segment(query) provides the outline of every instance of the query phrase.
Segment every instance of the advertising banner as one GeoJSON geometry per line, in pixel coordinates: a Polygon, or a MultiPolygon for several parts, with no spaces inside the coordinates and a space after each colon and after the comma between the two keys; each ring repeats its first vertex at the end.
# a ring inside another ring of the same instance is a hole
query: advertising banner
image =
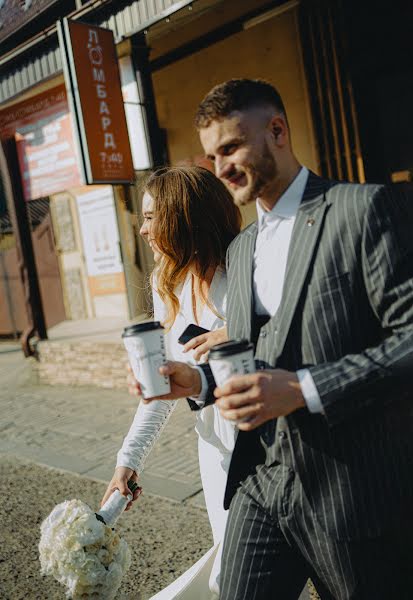
{"type": "Polygon", "coordinates": [[[26,200],[32,200],[43,197],[74,187],[81,185],[82,181],[78,166],[79,160],[77,156],[72,124],[64,85],[60,85],[23,102],[16,104],[11,107],[0,112],[0,135],[2,139],[15,136],[24,195],[26,200]]]}
{"type": "Polygon", "coordinates": [[[100,186],[76,197],[78,208],[80,225],[91,296],[117,293],[125,291],[125,280],[120,250],[118,229],[112,188],[108,186],[100,186]]]}
{"type": "Polygon", "coordinates": [[[59,41],[62,53],[65,78],[78,133],[78,139],[82,157],[86,183],[126,183],[134,181],[134,172],[120,81],[117,55],[112,31],[104,28],[64,19],[58,23],[59,41]]]}

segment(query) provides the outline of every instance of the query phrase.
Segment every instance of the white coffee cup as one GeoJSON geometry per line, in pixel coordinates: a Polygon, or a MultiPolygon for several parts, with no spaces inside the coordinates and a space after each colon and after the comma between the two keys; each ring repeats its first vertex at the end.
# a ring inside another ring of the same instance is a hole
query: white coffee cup
{"type": "Polygon", "coordinates": [[[169,376],[164,376],[159,373],[159,368],[166,363],[166,356],[164,334],[164,330],[159,321],[149,321],[129,326],[125,328],[122,335],[125,347],[128,353],[129,360],[135,377],[140,383],[143,397],[147,398],[158,397],[171,392],[169,376]]]}
{"type": "Polygon", "coordinates": [[[208,359],[217,387],[224,385],[232,375],[242,375],[256,372],[254,357],[254,345],[245,339],[241,340],[232,340],[213,346],[210,350],[208,359]]]}

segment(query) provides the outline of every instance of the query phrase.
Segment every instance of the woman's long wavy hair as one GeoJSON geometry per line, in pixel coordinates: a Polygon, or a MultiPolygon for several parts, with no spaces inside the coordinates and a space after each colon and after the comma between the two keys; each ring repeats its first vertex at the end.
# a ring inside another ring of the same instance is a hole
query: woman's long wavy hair
{"type": "MultiPolygon", "coordinates": [[[[208,270],[225,265],[225,255],[229,244],[240,231],[241,223],[241,215],[239,209],[234,205],[231,195],[222,182],[204,167],[169,167],[159,169],[152,174],[146,183],[145,190],[153,200],[153,223],[152,236],[162,256],[155,269],[157,290],[166,307],[167,316],[164,325],[168,329],[172,326],[180,308],[178,298],[175,293],[176,288],[185,281],[190,269],[202,280],[206,280],[208,270]]],[[[207,297],[202,297],[202,301],[216,312],[207,297]]]]}

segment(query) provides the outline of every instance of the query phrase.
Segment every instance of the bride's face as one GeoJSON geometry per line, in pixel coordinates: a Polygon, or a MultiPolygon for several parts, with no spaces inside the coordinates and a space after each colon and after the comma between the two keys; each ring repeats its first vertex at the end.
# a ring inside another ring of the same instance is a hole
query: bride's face
{"type": "Polygon", "coordinates": [[[154,215],[153,208],[154,203],[152,197],[146,192],[144,193],[142,204],[143,223],[139,232],[142,237],[147,241],[153,253],[155,262],[159,261],[161,257],[161,254],[157,246],[152,234],[155,217],[154,215]]]}

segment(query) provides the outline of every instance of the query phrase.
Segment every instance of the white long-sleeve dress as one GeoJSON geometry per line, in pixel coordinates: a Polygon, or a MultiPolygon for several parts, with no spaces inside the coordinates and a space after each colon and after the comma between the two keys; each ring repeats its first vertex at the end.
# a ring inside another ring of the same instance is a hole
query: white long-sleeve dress
{"type": "MultiPolygon", "coordinates": [[[[154,596],[152,600],[192,599],[201,600],[211,600],[218,597],[220,563],[223,537],[228,513],[223,508],[223,500],[229,465],[236,438],[237,429],[230,422],[222,418],[216,406],[212,405],[196,412],[197,419],[195,428],[198,434],[199,463],[207,510],[213,534],[214,546],[194,565],[169,586],[154,596]]],[[[117,465],[131,468],[138,474],[143,471],[145,460],[167,422],[178,401],[168,401],[156,400],[147,405],[140,403],[130,429],[117,456],[117,465]]],[[[195,323],[192,305],[192,279],[189,274],[182,286],[176,291],[180,304],[180,310],[171,329],[165,336],[167,354],[169,359],[195,363],[187,354],[182,353],[182,347],[177,341],[179,336],[190,323],[195,323]]],[[[225,316],[226,312],[227,283],[225,271],[219,267],[215,273],[209,289],[209,299],[219,316],[225,316]]],[[[206,329],[214,330],[224,326],[224,321],[205,304],[199,324],[206,329]]],[[[165,307],[155,289],[153,295],[155,320],[164,321],[165,307]]]]}

